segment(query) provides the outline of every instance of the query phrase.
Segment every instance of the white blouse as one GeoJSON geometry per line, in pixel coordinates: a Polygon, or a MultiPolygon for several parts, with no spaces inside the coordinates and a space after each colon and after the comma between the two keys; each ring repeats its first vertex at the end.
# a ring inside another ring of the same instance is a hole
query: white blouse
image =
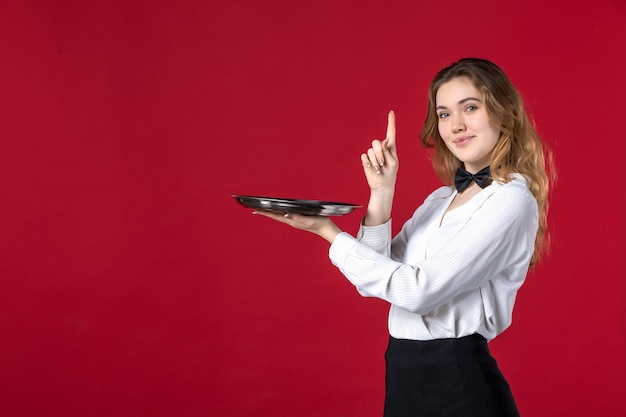
{"type": "Polygon", "coordinates": [[[329,258],[355,286],[361,295],[380,298],[391,303],[388,323],[390,335],[399,339],[428,340],[444,338],[457,338],[476,333],[483,335],[487,340],[493,339],[510,325],[516,293],[525,280],[538,227],[538,210],[536,201],[522,176],[518,175],[505,185],[493,182],[466,203],[444,214],[457,192],[451,187],[442,187],[434,191],[415,212],[396,237],[391,238],[391,221],[379,226],[362,226],[356,239],[345,232],[338,235],[329,250],[329,258]]]}

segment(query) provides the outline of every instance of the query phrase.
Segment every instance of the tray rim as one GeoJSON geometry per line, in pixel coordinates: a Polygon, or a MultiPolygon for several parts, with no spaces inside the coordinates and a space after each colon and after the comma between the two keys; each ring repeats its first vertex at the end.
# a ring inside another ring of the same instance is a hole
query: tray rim
{"type": "Polygon", "coordinates": [[[245,207],[250,208],[279,213],[289,213],[309,215],[334,216],[341,216],[351,213],[354,209],[363,207],[360,205],[350,203],[322,200],[304,199],[300,199],[280,197],[273,197],[253,195],[237,194],[230,194],[239,204],[245,207]],[[293,205],[296,207],[265,207],[253,206],[243,203],[245,199],[256,201],[260,206],[263,200],[270,203],[289,205],[293,205]]]}

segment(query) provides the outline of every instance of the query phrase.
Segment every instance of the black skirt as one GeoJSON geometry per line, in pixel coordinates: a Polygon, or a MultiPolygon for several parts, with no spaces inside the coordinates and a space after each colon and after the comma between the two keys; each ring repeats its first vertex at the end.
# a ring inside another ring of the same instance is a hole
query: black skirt
{"type": "Polygon", "coordinates": [[[445,416],[472,417],[500,417],[519,416],[510,388],[489,351],[486,340],[481,335],[473,335],[455,339],[441,339],[429,341],[402,340],[391,337],[385,357],[386,361],[386,391],[384,417],[416,417],[420,416],[433,417],[445,416]]]}

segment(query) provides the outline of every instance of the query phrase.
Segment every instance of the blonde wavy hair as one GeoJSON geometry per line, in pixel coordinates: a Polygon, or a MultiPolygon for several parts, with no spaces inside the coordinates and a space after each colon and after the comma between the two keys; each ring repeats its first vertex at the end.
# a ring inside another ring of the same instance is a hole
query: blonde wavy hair
{"type": "Polygon", "coordinates": [[[522,98],[507,76],[498,66],[487,60],[475,58],[464,58],[439,71],[435,76],[430,86],[428,108],[425,123],[420,135],[420,140],[425,147],[434,149],[432,163],[437,176],[447,185],[452,185],[457,168],[463,168],[463,163],[455,157],[445,144],[439,133],[438,124],[439,120],[436,110],[436,95],[440,87],[447,82],[458,77],[467,77],[482,94],[484,103],[491,122],[500,130],[501,134],[491,154],[491,178],[501,184],[511,181],[515,173],[523,174],[529,181],[529,187],[538,204],[539,216],[539,226],[535,243],[535,249],[530,265],[534,266],[549,247],[549,237],[547,223],[549,192],[556,179],[552,153],[536,132],[533,122],[528,115],[522,98]]]}

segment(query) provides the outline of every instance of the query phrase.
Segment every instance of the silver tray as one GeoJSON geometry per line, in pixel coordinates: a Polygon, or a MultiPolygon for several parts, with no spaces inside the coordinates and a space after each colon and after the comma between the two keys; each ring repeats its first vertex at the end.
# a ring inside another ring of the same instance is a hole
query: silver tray
{"type": "Polygon", "coordinates": [[[263,211],[279,213],[283,214],[287,213],[307,215],[332,216],[342,216],[350,213],[356,208],[362,207],[361,206],[352,204],[317,200],[308,200],[284,198],[265,197],[231,194],[239,204],[245,207],[263,211]]]}

